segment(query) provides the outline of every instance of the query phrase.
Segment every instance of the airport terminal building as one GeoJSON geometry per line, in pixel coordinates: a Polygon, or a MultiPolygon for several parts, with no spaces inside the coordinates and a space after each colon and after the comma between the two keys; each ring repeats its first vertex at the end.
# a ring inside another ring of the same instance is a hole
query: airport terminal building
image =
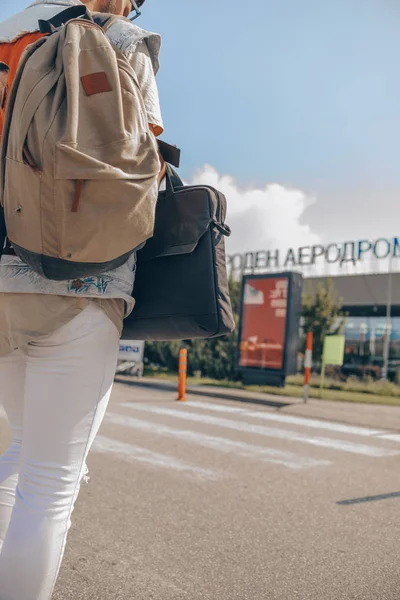
{"type": "MultiPolygon", "coordinates": [[[[370,363],[380,366],[383,359],[383,349],[384,337],[389,329],[390,339],[390,357],[393,368],[397,363],[400,367],[400,273],[390,273],[391,282],[389,282],[389,273],[384,274],[372,274],[341,276],[333,276],[332,280],[339,297],[343,299],[343,309],[348,314],[345,331],[346,339],[346,357],[349,362],[351,356],[370,358],[370,363]],[[390,316],[389,327],[387,317],[388,301],[390,308],[390,316]]],[[[324,283],[324,278],[313,278],[309,280],[310,286],[315,290],[318,284],[324,283]]],[[[353,361],[359,363],[363,361],[353,361]]]]}
{"type": "MultiPolygon", "coordinates": [[[[346,341],[346,364],[360,365],[360,375],[363,369],[373,376],[378,376],[383,363],[383,351],[385,336],[390,334],[390,368],[392,373],[400,367],[400,238],[387,239],[381,238],[375,241],[365,240],[322,246],[313,246],[283,251],[262,251],[231,255],[229,259],[229,266],[232,274],[253,274],[287,272],[301,272],[304,278],[303,289],[304,293],[314,293],[318,285],[324,285],[330,279],[347,315],[345,331],[346,341]]],[[[352,370],[349,366],[350,375],[352,370]]]]}

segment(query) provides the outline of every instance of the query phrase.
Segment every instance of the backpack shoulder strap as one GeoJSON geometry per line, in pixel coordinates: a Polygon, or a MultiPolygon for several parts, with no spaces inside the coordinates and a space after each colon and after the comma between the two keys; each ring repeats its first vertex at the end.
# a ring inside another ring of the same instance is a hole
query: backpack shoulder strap
{"type": "Polygon", "coordinates": [[[2,206],[0,206],[0,259],[3,254],[5,249],[7,232],[6,229],[6,225],[5,221],[4,210],[2,206]]]}
{"type": "Polygon", "coordinates": [[[12,118],[12,114],[17,95],[18,89],[27,61],[42,44],[46,42],[48,36],[44,36],[32,44],[28,45],[20,58],[17,71],[7,98],[7,104],[5,112],[3,115],[3,128],[1,133],[0,154],[0,205],[3,205],[3,197],[5,178],[5,161],[12,118]]]}
{"type": "Polygon", "coordinates": [[[122,17],[113,14],[94,12],[96,13],[92,13],[92,17],[94,22],[103,29],[105,33],[116,21],[121,19],[122,17]]]}
{"type": "Polygon", "coordinates": [[[48,20],[39,20],[39,28],[41,33],[46,34],[52,34],[63,25],[70,21],[70,20],[79,18],[82,19],[86,19],[90,21],[93,21],[91,14],[88,10],[84,5],[77,5],[69,8],[59,13],[52,18],[48,20]]]}
{"type": "Polygon", "coordinates": [[[85,19],[95,23],[102,28],[105,33],[116,21],[121,19],[122,17],[113,14],[94,12],[89,11],[84,5],[75,5],[59,13],[49,20],[39,20],[39,28],[41,33],[46,34],[52,34],[63,25],[74,19],[85,19]]]}

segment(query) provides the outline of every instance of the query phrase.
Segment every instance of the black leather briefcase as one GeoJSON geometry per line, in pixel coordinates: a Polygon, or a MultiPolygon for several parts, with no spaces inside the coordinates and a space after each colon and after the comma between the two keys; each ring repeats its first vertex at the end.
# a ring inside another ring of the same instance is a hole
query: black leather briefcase
{"type": "Polygon", "coordinates": [[[180,340],[217,337],[232,332],[235,327],[229,295],[224,238],[230,235],[230,228],[225,224],[226,208],[226,199],[220,192],[208,186],[184,186],[176,172],[168,165],[166,191],[160,192],[157,205],[154,235],[138,253],[136,280],[133,295],[137,303],[132,313],[124,322],[123,339],[138,340],[180,340]]]}

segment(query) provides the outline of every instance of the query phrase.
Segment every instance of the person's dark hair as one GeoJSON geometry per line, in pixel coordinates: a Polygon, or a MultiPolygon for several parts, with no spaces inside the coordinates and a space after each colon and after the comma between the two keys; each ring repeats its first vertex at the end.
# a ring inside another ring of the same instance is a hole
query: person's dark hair
{"type": "Polygon", "coordinates": [[[5,63],[0,61],[0,72],[9,72],[9,66],[5,63]]]}

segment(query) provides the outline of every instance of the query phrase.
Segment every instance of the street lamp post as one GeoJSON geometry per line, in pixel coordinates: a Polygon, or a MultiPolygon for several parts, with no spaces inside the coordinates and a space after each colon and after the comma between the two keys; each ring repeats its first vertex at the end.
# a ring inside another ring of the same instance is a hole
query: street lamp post
{"type": "Polygon", "coordinates": [[[392,326],[391,325],[391,316],[392,294],[392,257],[390,255],[389,265],[387,295],[386,318],[385,328],[385,332],[383,350],[383,360],[382,379],[385,380],[388,378],[389,362],[390,349],[391,333],[392,326]]]}

